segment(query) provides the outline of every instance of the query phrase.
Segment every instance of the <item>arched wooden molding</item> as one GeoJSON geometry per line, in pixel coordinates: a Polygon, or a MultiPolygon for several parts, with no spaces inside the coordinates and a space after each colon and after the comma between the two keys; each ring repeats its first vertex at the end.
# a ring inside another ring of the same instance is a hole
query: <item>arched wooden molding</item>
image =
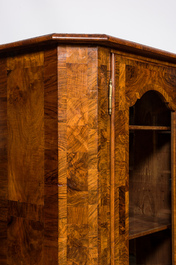
{"type": "Polygon", "coordinates": [[[133,106],[139,98],[140,99],[146,92],[151,91],[155,91],[159,93],[162,99],[167,106],[171,111],[176,111],[176,105],[173,101],[172,99],[166,92],[162,87],[156,84],[150,84],[145,86],[137,92],[133,94],[133,98],[130,99],[129,103],[129,107],[133,106]]]}

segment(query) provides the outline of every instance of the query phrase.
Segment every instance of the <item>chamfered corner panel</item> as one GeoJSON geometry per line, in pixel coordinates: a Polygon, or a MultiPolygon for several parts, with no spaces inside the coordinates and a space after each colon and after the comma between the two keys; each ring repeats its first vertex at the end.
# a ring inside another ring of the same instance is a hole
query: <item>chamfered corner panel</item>
{"type": "Polygon", "coordinates": [[[107,125],[109,121],[107,110],[108,99],[104,96],[108,94],[108,82],[110,71],[110,58],[108,50],[95,48],[63,46],[58,48],[58,126],[59,174],[58,176],[59,188],[59,260],[62,264],[86,264],[84,263],[93,264],[103,263],[110,264],[110,222],[109,215],[110,211],[109,180],[107,172],[109,172],[109,160],[104,159],[109,156],[109,131],[107,125]]]}

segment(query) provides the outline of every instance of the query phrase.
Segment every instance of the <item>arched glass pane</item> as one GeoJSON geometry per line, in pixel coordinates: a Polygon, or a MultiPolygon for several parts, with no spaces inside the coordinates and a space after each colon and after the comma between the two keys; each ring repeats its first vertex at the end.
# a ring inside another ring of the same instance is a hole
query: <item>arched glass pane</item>
{"type": "Polygon", "coordinates": [[[129,219],[130,257],[130,265],[138,264],[149,265],[167,265],[171,264],[171,178],[171,132],[170,128],[171,122],[171,112],[158,93],[154,91],[149,91],[138,100],[134,106],[130,108],[130,114],[129,165],[129,219]]]}

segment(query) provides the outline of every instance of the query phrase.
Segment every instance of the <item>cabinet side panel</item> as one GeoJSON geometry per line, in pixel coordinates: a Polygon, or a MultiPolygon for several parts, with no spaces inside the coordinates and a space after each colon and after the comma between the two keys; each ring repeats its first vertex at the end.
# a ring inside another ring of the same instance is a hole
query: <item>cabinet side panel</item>
{"type": "Polygon", "coordinates": [[[128,209],[129,199],[128,184],[129,150],[129,111],[128,106],[126,101],[125,90],[125,81],[126,83],[125,74],[125,64],[122,62],[118,62],[116,56],[115,57],[114,83],[115,89],[115,108],[114,112],[115,131],[115,178],[115,264],[122,265],[126,265],[129,263],[128,252],[128,240],[129,226],[128,209]]]}
{"type": "Polygon", "coordinates": [[[108,49],[99,48],[98,61],[98,186],[99,196],[98,213],[99,217],[98,222],[98,240],[99,260],[99,264],[113,264],[111,258],[111,248],[110,225],[111,221],[110,218],[110,117],[108,113],[108,93],[110,74],[110,54],[108,49]]]}
{"type": "Polygon", "coordinates": [[[43,150],[44,144],[44,130],[43,91],[43,56],[40,52],[35,54],[23,55],[16,57],[8,58],[7,65],[8,74],[7,83],[7,93],[8,99],[7,103],[8,109],[8,157],[9,161],[8,166],[8,196],[9,200],[14,201],[26,202],[41,205],[44,203],[43,198],[44,184],[43,186],[44,164],[44,154],[43,150]]]}
{"type": "Polygon", "coordinates": [[[58,180],[59,184],[59,250],[59,264],[65,265],[68,264],[98,264],[98,194],[97,190],[98,184],[98,170],[97,166],[98,162],[98,134],[97,130],[98,126],[97,107],[98,98],[97,83],[97,48],[61,46],[58,49],[58,129],[59,171],[59,176],[58,180]]]}
{"type": "Polygon", "coordinates": [[[53,49],[45,51],[44,56],[44,119],[45,135],[44,164],[44,182],[45,186],[44,191],[44,225],[45,229],[44,234],[44,265],[58,265],[58,129],[57,125],[58,115],[58,99],[57,76],[57,48],[53,48],[53,49]]]}
{"type": "Polygon", "coordinates": [[[8,195],[8,181],[7,160],[7,72],[6,59],[0,59],[0,129],[1,127],[0,136],[0,264],[5,265],[7,264],[7,213],[8,203],[7,199],[8,195]]]}
{"type": "Polygon", "coordinates": [[[8,222],[8,265],[29,264],[43,265],[43,216],[44,192],[44,104],[43,69],[44,59],[43,52],[36,52],[7,58],[7,111],[8,133],[8,222]]]}
{"type": "Polygon", "coordinates": [[[172,187],[172,226],[172,263],[175,264],[176,264],[176,114],[174,111],[171,115],[171,169],[172,187]]]}

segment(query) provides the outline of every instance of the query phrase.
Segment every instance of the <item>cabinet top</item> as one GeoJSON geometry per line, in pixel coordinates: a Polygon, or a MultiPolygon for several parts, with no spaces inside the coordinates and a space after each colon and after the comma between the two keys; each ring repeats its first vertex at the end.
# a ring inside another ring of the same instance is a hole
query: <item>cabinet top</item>
{"type": "Polygon", "coordinates": [[[103,34],[58,34],[54,33],[47,35],[38,37],[1,45],[0,46],[0,54],[16,51],[30,49],[34,47],[41,47],[46,45],[57,44],[80,44],[102,46],[107,47],[118,50],[124,52],[130,53],[160,60],[173,63],[176,63],[176,54],[168,52],[158,49],[143,45],[133,42],[121,39],[107,35],[103,34]]]}

